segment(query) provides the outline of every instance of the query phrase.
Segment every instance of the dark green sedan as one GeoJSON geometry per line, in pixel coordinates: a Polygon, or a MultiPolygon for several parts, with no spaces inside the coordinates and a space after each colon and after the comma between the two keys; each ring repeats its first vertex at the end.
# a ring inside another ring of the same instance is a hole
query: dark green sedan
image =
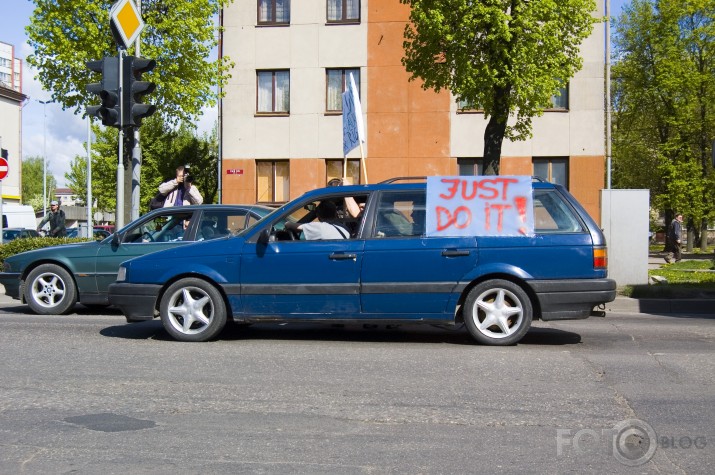
{"type": "Polygon", "coordinates": [[[48,315],[68,313],[77,302],[87,306],[108,306],[108,286],[115,281],[119,266],[122,262],[134,257],[192,242],[220,238],[237,234],[270,213],[273,208],[257,205],[197,205],[162,208],[146,214],[103,240],[76,244],[68,244],[24,252],[5,259],[0,279],[7,295],[28,304],[35,313],[48,315]]]}

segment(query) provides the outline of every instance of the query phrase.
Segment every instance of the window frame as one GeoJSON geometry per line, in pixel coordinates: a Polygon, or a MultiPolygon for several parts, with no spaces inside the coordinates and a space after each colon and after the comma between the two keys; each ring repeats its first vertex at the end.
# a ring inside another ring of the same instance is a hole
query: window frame
{"type": "Polygon", "coordinates": [[[563,185],[567,190],[570,188],[569,169],[569,157],[558,157],[532,157],[532,175],[540,178],[549,182],[563,185]],[[564,174],[566,183],[559,183],[553,180],[553,167],[555,163],[564,163],[564,174]],[[536,174],[535,165],[538,163],[547,163],[548,175],[547,177],[541,176],[536,174]]]}
{"type": "Polygon", "coordinates": [[[340,109],[328,109],[329,103],[330,91],[329,87],[330,85],[329,76],[330,72],[341,71],[342,86],[341,95],[345,92],[348,86],[347,79],[349,73],[357,71],[357,78],[354,77],[358,95],[358,99],[360,99],[361,91],[360,85],[361,67],[351,67],[347,68],[325,68],[325,114],[342,114],[342,99],[340,102],[340,109]]]}
{"type": "MultiPolygon", "coordinates": [[[[326,171],[326,184],[332,179],[338,178],[342,178],[343,159],[325,159],[326,171]],[[339,165],[341,171],[340,176],[334,176],[330,174],[330,170],[329,163],[336,163],[336,161],[339,165]]],[[[360,184],[361,171],[361,166],[360,159],[348,159],[348,176],[353,178],[353,184],[360,184]],[[355,173],[350,173],[352,168],[353,172],[356,164],[357,166],[357,180],[355,180],[355,173]]]]}
{"type": "Polygon", "coordinates": [[[256,70],[256,115],[265,116],[286,116],[290,115],[290,69],[272,69],[270,70],[256,70]],[[260,73],[271,73],[272,77],[271,81],[272,85],[272,94],[271,98],[272,102],[270,111],[263,111],[259,110],[260,104],[260,73]],[[276,73],[287,72],[288,93],[287,104],[287,110],[276,111],[276,73]]]}
{"type": "Polygon", "coordinates": [[[271,16],[272,20],[264,20],[262,21],[260,17],[261,11],[260,5],[262,0],[257,0],[257,25],[262,26],[285,26],[290,25],[291,13],[291,4],[290,0],[286,0],[287,2],[288,10],[287,21],[276,21],[277,9],[277,0],[269,0],[271,5],[271,16]]]}
{"type": "Polygon", "coordinates": [[[561,95],[557,95],[555,94],[551,96],[551,100],[550,107],[546,110],[559,112],[560,111],[566,112],[570,110],[570,86],[567,82],[567,84],[559,88],[561,95]],[[565,101],[565,105],[561,106],[556,104],[558,102],[565,101]]]}
{"type": "Polygon", "coordinates": [[[458,171],[459,176],[478,176],[483,174],[484,164],[484,157],[457,157],[458,171]],[[472,167],[472,173],[468,175],[462,175],[462,167],[472,167]]]}
{"type": "Polygon", "coordinates": [[[290,201],[290,160],[256,160],[256,203],[266,205],[284,204],[290,201]],[[270,200],[262,200],[260,195],[261,191],[259,184],[260,177],[259,172],[259,164],[263,163],[271,163],[271,193],[270,200]],[[277,166],[278,163],[283,164],[287,164],[287,173],[286,177],[288,190],[284,200],[277,200],[276,190],[277,166]]]}
{"type": "Polygon", "coordinates": [[[347,0],[326,0],[326,24],[357,24],[361,23],[361,0],[355,0],[358,1],[357,16],[357,18],[350,19],[346,18],[347,10],[347,0]],[[331,20],[329,17],[329,10],[331,1],[334,2],[341,2],[342,6],[342,18],[337,20],[331,20]]]}

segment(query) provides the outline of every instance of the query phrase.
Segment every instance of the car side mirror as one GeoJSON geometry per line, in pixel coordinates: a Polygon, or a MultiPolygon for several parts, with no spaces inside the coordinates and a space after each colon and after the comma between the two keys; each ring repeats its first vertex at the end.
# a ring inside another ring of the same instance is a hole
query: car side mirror
{"type": "Polygon", "coordinates": [[[119,234],[120,233],[116,232],[112,234],[112,238],[111,243],[113,246],[118,246],[119,244],[120,239],[119,238],[119,234]]]}
{"type": "Polygon", "coordinates": [[[270,236],[269,230],[268,228],[264,228],[260,233],[258,237],[257,242],[259,245],[265,246],[268,244],[270,236]]]}

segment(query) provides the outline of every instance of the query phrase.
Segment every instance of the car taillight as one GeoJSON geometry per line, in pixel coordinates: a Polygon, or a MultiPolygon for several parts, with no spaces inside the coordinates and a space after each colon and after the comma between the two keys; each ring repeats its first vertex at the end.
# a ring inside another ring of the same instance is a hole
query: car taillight
{"type": "Polygon", "coordinates": [[[593,265],[595,269],[603,268],[607,268],[608,261],[607,252],[607,248],[603,247],[595,247],[593,251],[593,265]]]}

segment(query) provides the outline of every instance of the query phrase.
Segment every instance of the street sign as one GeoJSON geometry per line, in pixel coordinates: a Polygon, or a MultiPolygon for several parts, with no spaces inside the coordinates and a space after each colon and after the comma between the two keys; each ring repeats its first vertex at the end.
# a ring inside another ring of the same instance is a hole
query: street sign
{"type": "Polygon", "coordinates": [[[110,24],[116,40],[122,43],[125,49],[129,47],[137,38],[143,29],[145,25],[133,0],[120,0],[111,7],[110,14],[110,24]]]}
{"type": "Polygon", "coordinates": [[[0,157],[0,180],[4,179],[7,175],[9,171],[9,166],[8,161],[4,158],[0,157]]]}
{"type": "Polygon", "coordinates": [[[226,172],[227,175],[243,175],[244,171],[243,169],[227,169],[226,172]]]}

